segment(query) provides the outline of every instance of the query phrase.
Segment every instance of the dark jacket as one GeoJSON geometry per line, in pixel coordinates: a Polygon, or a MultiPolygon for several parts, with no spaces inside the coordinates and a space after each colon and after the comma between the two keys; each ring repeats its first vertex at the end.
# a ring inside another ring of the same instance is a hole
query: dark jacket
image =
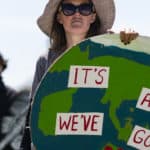
{"type": "Polygon", "coordinates": [[[4,119],[6,116],[10,116],[12,115],[10,109],[10,108],[14,101],[15,100],[16,92],[10,88],[6,86],[5,85],[2,80],[2,78],[0,75],[0,142],[5,136],[5,135],[2,130],[2,123],[4,119]]]}
{"type": "MultiPolygon", "coordinates": [[[[10,108],[12,104],[14,101],[16,93],[15,91],[4,85],[3,80],[2,82],[2,78],[0,75],[0,123],[5,115],[6,116],[11,115],[10,112],[10,108]]],[[[1,135],[1,130],[0,133],[1,135]]],[[[1,122],[0,124],[1,126],[1,122]]]]}

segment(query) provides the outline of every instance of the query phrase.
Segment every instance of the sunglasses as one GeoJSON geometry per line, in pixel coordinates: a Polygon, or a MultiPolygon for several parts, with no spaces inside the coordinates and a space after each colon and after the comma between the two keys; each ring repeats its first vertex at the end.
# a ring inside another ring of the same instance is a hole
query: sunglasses
{"type": "Polygon", "coordinates": [[[85,3],[78,5],[74,5],[70,3],[62,3],[61,6],[61,11],[62,11],[64,15],[68,16],[72,16],[73,15],[77,12],[79,12],[81,15],[86,16],[90,15],[90,14],[94,13],[94,8],[92,3],[85,3]]]}

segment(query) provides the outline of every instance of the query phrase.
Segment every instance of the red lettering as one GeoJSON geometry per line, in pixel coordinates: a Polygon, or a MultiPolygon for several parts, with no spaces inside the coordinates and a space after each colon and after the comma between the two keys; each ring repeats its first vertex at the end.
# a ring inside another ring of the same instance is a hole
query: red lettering
{"type": "Polygon", "coordinates": [[[143,132],[145,134],[145,131],[144,130],[139,130],[135,134],[133,141],[134,141],[134,143],[140,144],[143,140],[142,138],[139,137],[137,137],[138,133],[143,132]],[[139,138],[137,139],[137,138],[139,138]],[[138,140],[139,139],[139,140],[138,140]]]}
{"type": "Polygon", "coordinates": [[[82,115],[81,118],[83,118],[84,124],[84,131],[87,131],[88,128],[90,123],[91,117],[91,115],[88,116],[88,118],[87,120],[85,115],[82,115]]]}
{"type": "Polygon", "coordinates": [[[82,134],[86,133],[92,135],[92,132],[96,132],[94,134],[100,135],[98,134],[100,133],[96,131],[101,130],[100,126],[102,126],[100,120],[104,117],[100,118],[102,116],[98,114],[100,113],[70,113],[70,114],[65,113],[63,114],[59,114],[56,124],[56,131],[57,133],[62,132],[62,134],[70,133],[71,134],[82,134]]]}
{"type": "Polygon", "coordinates": [[[61,131],[63,128],[66,128],[67,131],[70,125],[71,119],[73,117],[70,116],[68,121],[62,121],[62,117],[60,115],[59,119],[59,123],[61,131]]]}
{"type": "Polygon", "coordinates": [[[71,129],[72,131],[76,131],[78,130],[74,127],[77,123],[78,125],[78,122],[74,120],[79,116],[77,115],[73,115],[72,118],[72,125],[71,129]]]}
{"type": "Polygon", "coordinates": [[[101,72],[104,72],[102,71],[106,72],[108,70],[104,69],[102,69],[98,72],[98,76],[102,79],[99,81],[95,80],[95,83],[98,84],[102,84],[104,79],[103,75],[101,75],[101,72]]]}
{"type": "Polygon", "coordinates": [[[74,84],[79,84],[77,83],[78,75],[78,68],[75,68],[75,73],[74,84]]]}
{"type": "Polygon", "coordinates": [[[88,68],[90,69],[86,68],[81,69],[84,71],[85,71],[85,75],[84,82],[86,85],[87,81],[88,72],[92,70],[93,69],[88,68]]]}
{"type": "Polygon", "coordinates": [[[147,137],[144,142],[144,146],[146,147],[150,147],[150,139],[150,135],[148,136],[147,137]],[[149,142],[146,141],[148,141],[149,139],[149,142]]]}
{"type": "Polygon", "coordinates": [[[91,131],[97,131],[99,129],[95,129],[94,126],[95,125],[97,124],[97,120],[96,122],[95,119],[100,116],[97,115],[94,115],[92,118],[91,131]]]}
{"type": "Polygon", "coordinates": [[[148,102],[148,107],[150,107],[150,93],[146,94],[146,95],[141,103],[142,106],[145,102],[148,102]]]}

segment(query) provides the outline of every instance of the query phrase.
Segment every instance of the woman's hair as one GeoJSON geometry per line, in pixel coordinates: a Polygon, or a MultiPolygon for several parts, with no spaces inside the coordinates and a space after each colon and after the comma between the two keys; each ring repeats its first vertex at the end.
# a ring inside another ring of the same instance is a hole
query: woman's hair
{"type": "MultiPolygon", "coordinates": [[[[51,47],[50,49],[54,50],[61,51],[65,50],[67,47],[66,48],[67,43],[65,35],[65,32],[62,24],[60,24],[57,20],[57,16],[58,10],[55,14],[52,28],[50,35],[50,41],[51,47]]],[[[97,35],[102,34],[102,32],[101,34],[99,30],[100,28],[100,20],[98,16],[96,14],[96,17],[95,22],[91,24],[90,28],[86,36],[86,38],[97,35]]]]}
{"type": "Polygon", "coordinates": [[[67,43],[65,35],[65,32],[62,24],[60,24],[57,20],[57,13],[59,12],[56,12],[54,17],[52,29],[50,35],[50,39],[51,49],[54,50],[58,50],[56,51],[62,50],[66,48],[66,43],[67,43]]]}
{"type": "Polygon", "coordinates": [[[4,71],[7,67],[7,62],[3,57],[1,53],[0,56],[0,65],[2,65],[2,70],[4,71]]]}

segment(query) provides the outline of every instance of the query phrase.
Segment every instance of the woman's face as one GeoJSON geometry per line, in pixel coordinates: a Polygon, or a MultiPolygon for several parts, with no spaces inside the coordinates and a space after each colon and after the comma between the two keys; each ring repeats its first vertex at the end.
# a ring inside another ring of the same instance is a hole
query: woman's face
{"type": "MultiPolygon", "coordinates": [[[[93,23],[95,20],[96,15],[95,13],[91,13],[90,15],[85,16],[79,13],[81,12],[78,11],[76,12],[72,15],[68,16],[64,15],[65,14],[61,11],[60,11],[57,16],[57,19],[59,23],[63,25],[65,32],[70,34],[73,35],[84,35],[84,37],[85,37],[90,27],[91,23],[93,23]]],[[[72,4],[76,6],[78,6],[84,3],[89,3],[89,0],[64,0],[63,3],[72,4]]]]}

